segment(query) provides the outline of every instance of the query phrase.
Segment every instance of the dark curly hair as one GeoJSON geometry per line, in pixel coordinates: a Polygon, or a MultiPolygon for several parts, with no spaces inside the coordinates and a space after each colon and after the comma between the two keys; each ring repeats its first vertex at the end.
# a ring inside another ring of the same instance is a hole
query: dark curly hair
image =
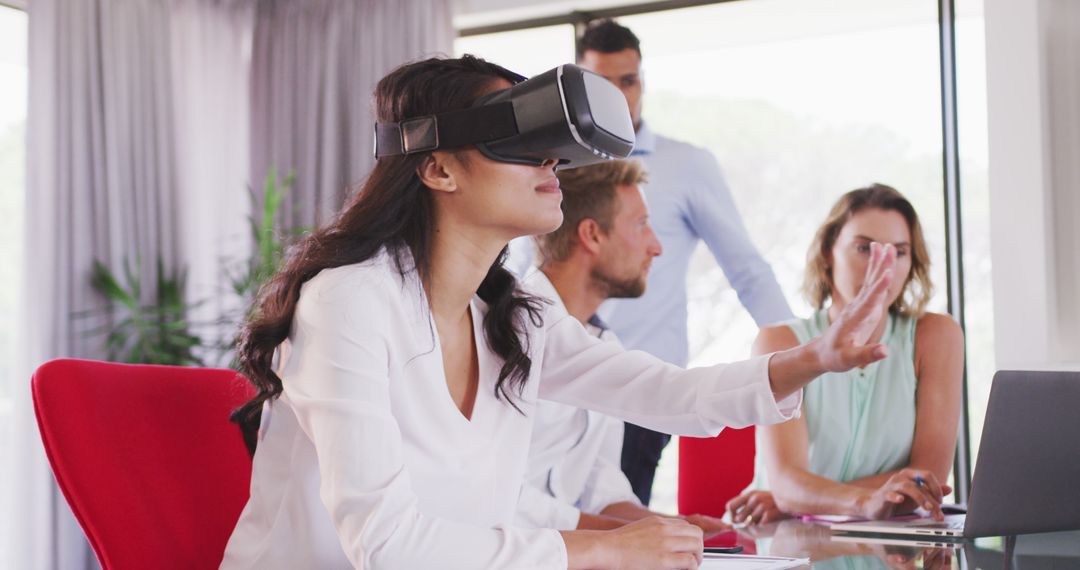
{"type": "Polygon", "coordinates": [[[636,35],[628,28],[609,18],[605,18],[591,21],[578,41],[576,55],[578,63],[582,60],[586,51],[591,50],[603,53],[613,53],[622,51],[626,49],[634,49],[641,58],[640,41],[636,35]]]}

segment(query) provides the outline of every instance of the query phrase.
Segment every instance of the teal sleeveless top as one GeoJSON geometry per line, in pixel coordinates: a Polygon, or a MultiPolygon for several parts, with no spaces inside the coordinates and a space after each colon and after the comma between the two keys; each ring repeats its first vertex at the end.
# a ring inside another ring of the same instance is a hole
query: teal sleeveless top
{"type": "MultiPolygon", "coordinates": [[[[808,426],[809,466],[811,472],[836,481],[845,482],[901,468],[909,463],[915,427],[917,380],[914,367],[915,319],[890,312],[880,342],[889,348],[889,356],[864,368],[841,373],[827,373],[810,382],[804,389],[804,415],[808,426]]],[[[808,319],[798,319],[784,323],[793,331],[800,344],[823,334],[829,325],[827,309],[822,309],[808,319]]]]}

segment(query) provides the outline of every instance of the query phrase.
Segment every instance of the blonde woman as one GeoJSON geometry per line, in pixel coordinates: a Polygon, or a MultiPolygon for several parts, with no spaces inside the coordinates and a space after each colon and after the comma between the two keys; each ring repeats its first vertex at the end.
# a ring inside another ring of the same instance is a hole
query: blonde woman
{"type": "Polygon", "coordinates": [[[911,204],[894,188],[878,184],[846,193],[833,207],[809,249],[804,292],[816,310],[813,316],[762,329],[752,348],[755,355],[792,348],[821,335],[851,301],[862,284],[872,242],[895,245],[898,261],[882,319],[870,338],[890,348],[888,358],[865,367],[821,376],[806,386],[801,418],[762,429],[761,450],[771,491],[751,490],[732,500],[727,507],[734,523],[764,523],[793,514],[840,514],[878,519],[923,508],[940,518],[940,501],[950,490],[943,484],[951,470],[960,411],[964,340],[959,326],[947,315],[924,312],[932,291],[927,250],[918,217],[911,204]]]}

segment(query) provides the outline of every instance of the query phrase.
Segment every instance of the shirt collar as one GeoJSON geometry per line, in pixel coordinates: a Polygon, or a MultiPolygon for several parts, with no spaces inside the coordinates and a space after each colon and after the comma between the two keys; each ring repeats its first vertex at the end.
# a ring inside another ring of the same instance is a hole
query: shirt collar
{"type": "Polygon", "coordinates": [[[599,332],[598,336],[604,333],[609,330],[609,326],[596,314],[593,314],[588,321],[588,324],[596,328],[599,332]]]}
{"type": "Polygon", "coordinates": [[[550,300],[555,306],[560,308],[565,311],[565,306],[558,292],[545,274],[537,267],[533,267],[527,273],[524,281],[532,290],[535,293],[550,300]]]}
{"type": "MultiPolygon", "coordinates": [[[[563,301],[557,290],[546,275],[537,267],[533,267],[527,274],[524,280],[527,285],[531,288],[533,292],[547,298],[556,306],[565,311],[566,309],[563,301]]],[[[587,324],[596,328],[595,336],[601,336],[610,328],[595,314],[589,318],[587,324]]]]}
{"type": "Polygon", "coordinates": [[[631,156],[638,155],[648,155],[655,152],[656,144],[656,135],[648,126],[644,120],[639,123],[639,128],[635,134],[636,141],[631,156]]]}

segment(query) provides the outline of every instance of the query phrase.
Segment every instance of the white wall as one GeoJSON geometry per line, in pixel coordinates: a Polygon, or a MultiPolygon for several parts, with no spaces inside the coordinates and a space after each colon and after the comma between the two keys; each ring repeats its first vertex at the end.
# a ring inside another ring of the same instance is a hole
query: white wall
{"type": "Polygon", "coordinates": [[[540,0],[453,0],[454,25],[456,29],[518,21],[563,14],[590,9],[606,8],[615,5],[633,4],[643,0],[557,0],[545,2],[540,0]]]}
{"type": "Polygon", "coordinates": [[[1048,85],[1048,112],[1050,158],[1049,171],[1053,193],[1052,202],[1056,274],[1054,294],[1057,316],[1056,343],[1051,346],[1058,359],[1080,363],[1080,228],[1077,224],[1080,219],[1080,3],[1075,0],[1049,0],[1044,16],[1047,33],[1044,40],[1048,85]]]}
{"type": "Polygon", "coordinates": [[[991,217],[996,359],[998,368],[1055,367],[1080,364],[1080,233],[1074,225],[1080,217],[1080,109],[1080,4],[1072,0],[985,0],[991,217]]]}
{"type": "Polygon", "coordinates": [[[616,7],[622,7],[651,2],[651,0],[453,0],[454,25],[456,29],[504,23],[558,15],[564,15],[574,12],[586,12],[616,7]]]}

